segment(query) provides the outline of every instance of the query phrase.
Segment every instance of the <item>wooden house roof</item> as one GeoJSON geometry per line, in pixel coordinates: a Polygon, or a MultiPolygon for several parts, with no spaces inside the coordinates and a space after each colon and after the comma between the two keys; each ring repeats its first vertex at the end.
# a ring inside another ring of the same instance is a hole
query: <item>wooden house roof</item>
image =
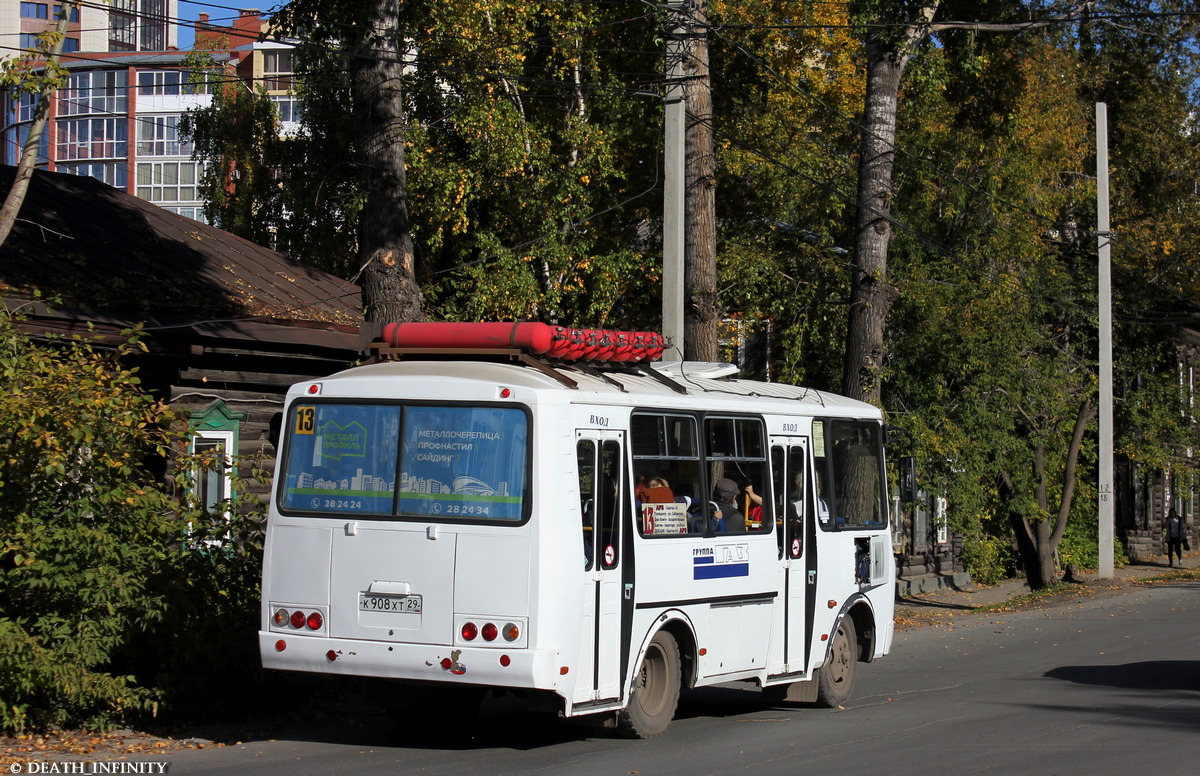
{"type": "MultiPolygon", "coordinates": [[[[90,323],[122,328],[141,321],[149,330],[225,338],[290,341],[303,336],[311,344],[357,351],[358,328],[362,321],[359,286],[321,271],[305,267],[282,254],[166,210],[92,178],[37,170],[13,231],[0,250],[0,294],[10,306],[21,303],[51,330],[58,326],[64,334],[90,323]]],[[[0,165],[0,193],[9,191],[16,168],[0,165]]]]}

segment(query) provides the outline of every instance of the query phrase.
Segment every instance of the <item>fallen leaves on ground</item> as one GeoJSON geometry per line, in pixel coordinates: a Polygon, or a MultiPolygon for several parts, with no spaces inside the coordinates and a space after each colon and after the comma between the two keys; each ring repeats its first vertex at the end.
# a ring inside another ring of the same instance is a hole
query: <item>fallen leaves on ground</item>
{"type": "Polygon", "coordinates": [[[0,752],[7,761],[18,761],[43,757],[68,755],[109,757],[114,755],[143,754],[185,749],[196,749],[222,745],[194,739],[159,738],[148,734],[127,730],[102,733],[79,731],[56,730],[38,734],[9,737],[0,737],[0,752]]]}

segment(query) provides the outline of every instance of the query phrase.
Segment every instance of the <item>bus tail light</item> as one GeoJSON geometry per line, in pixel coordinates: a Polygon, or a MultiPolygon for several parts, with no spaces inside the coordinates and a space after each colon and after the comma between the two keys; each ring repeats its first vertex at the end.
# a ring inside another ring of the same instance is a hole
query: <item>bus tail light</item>
{"type": "Polygon", "coordinates": [[[320,610],[305,611],[301,609],[290,610],[287,608],[282,607],[275,609],[271,617],[271,624],[273,628],[284,629],[317,631],[322,629],[324,624],[324,615],[320,610]]]}
{"type": "Polygon", "coordinates": [[[527,647],[528,622],[519,618],[510,619],[504,616],[483,614],[457,614],[454,619],[454,639],[458,644],[469,645],[477,647],[503,648],[510,649],[527,647]]]}

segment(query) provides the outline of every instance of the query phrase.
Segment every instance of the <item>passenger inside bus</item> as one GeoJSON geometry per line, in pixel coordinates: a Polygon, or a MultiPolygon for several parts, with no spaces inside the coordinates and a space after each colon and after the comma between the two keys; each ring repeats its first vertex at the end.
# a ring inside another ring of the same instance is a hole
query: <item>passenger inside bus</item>
{"type": "Polygon", "coordinates": [[[763,504],[763,497],[755,491],[754,486],[752,482],[748,482],[743,489],[745,496],[747,507],[745,511],[749,528],[753,530],[760,528],[762,524],[763,504]]]}
{"type": "Polygon", "coordinates": [[[716,482],[713,493],[715,510],[713,516],[716,520],[717,524],[714,529],[719,532],[740,532],[746,530],[745,515],[736,507],[735,502],[740,490],[733,480],[723,477],[716,482]]]}
{"type": "Polygon", "coordinates": [[[647,483],[644,500],[649,503],[671,503],[675,501],[675,497],[666,479],[656,476],[649,479],[647,483]]]}

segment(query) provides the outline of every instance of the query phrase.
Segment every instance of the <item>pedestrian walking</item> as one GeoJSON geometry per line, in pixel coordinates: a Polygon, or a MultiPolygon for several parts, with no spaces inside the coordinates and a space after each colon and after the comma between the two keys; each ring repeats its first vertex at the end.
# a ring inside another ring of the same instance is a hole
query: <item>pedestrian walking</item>
{"type": "Polygon", "coordinates": [[[1174,566],[1174,559],[1178,558],[1182,568],[1182,549],[1185,539],[1185,527],[1183,518],[1177,512],[1173,506],[1169,511],[1164,528],[1166,534],[1169,566],[1174,566]]]}

